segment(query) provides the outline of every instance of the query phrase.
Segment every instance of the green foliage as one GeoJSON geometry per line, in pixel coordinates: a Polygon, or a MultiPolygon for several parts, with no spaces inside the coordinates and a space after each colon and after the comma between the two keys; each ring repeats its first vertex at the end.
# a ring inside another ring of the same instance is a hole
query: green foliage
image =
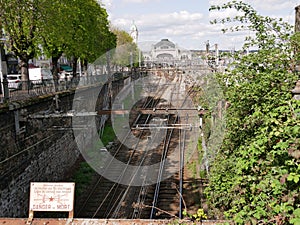
{"type": "Polygon", "coordinates": [[[75,192],[76,196],[81,195],[79,194],[83,193],[87,186],[89,186],[92,180],[92,177],[95,172],[94,171],[89,165],[87,162],[81,162],[79,168],[76,172],[72,178],[72,181],[75,182],[76,186],[76,188],[75,192]]]}
{"type": "Polygon", "coordinates": [[[198,209],[196,213],[192,214],[188,213],[185,209],[182,214],[183,214],[183,216],[187,217],[193,220],[194,221],[201,221],[205,219],[207,219],[207,215],[205,213],[203,209],[198,209]]]}
{"type": "Polygon", "coordinates": [[[290,221],[290,223],[296,225],[300,225],[300,208],[296,209],[295,209],[293,213],[293,217],[294,216],[290,221]]]}
{"type": "MultiPolygon", "coordinates": [[[[95,173],[94,169],[86,162],[81,162],[79,168],[74,175],[72,179],[76,184],[76,195],[80,194],[85,190],[87,186],[89,186],[92,180],[92,177],[95,173]]],[[[114,141],[115,137],[115,134],[112,126],[108,124],[107,124],[104,129],[103,134],[101,138],[101,142],[94,143],[93,147],[87,151],[89,156],[89,157],[94,158],[97,160],[97,165],[101,165],[105,159],[103,158],[99,158],[99,149],[104,146],[105,146],[110,142],[114,141]]]]}
{"type": "Polygon", "coordinates": [[[101,141],[105,147],[109,142],[115,141],[114,140],[116,136],[113,128],[111,125],[110,125],[106,125],[104,129],[103,134],[101,138],[101,141]]]}
{"type": "MultiPolygon", "coordinates": [[[[116,37],[109,29],[108,16],[106,10],[99,5],[96,0],[52,0],[54,1],[42,0],[23,1],[15,0],[0,0],[0,23],[6,34],[12,51],[23,61],[22,66],[28,69],[28,60],[39,55],[44,54],[49,57],[59,58],[64,53],[69,57],[80,58],[85,61],[92,62],[102,54],[116,46],[116,37]]],[[[24,72],[28,75],[28,70],[24,72]]]]}
{"type": "Polygon", "coordinates": [[[1,27],[4,29],[5,33],[9,39],[9,43],[11,48],[19,58],[27,60],[35,55],[36,42],[35,44],[35,35],[37,31],[37,22],[39,18],[39,14],[37,11],[38,0],[29,1],[5,0],[0,0],[0,15],[1,13],[0,21],[1,27]]]}
{"type": "Polygon", "coordinates": [[[112,32],[116,35],[117,39],[117,46],[121,46],[123,45],[132,43],[133,41],[132,37],[127,32],[123,30],[121,30],[117,28],[112,28],[112,32]]]}
{"type": "Polygon", "coordinates": [[[217,153],[222,142],[225,126],[225,120],[223,119],[224,103],[223,105],[224,99],[223,92],[218,82],[218,80],[215,74],[210,73],[201,77],[201,87],[193,88],[197,93],[197,99],[195,99],[200,107],[208,111],[202,116],[203,120],[203,125],[201,130],[202,134],[198,141],[198,148],[199,156],[201,167],[200,176],[204,178],[211,163],[214,159],[217,153]]]}
{"type": "Polygon", "coordinates": [[[65,53],[70,56],[73,56],[77,58],[81,58],[92,62],[100,56],[109,50],[116,46],[116,38],[114,34],[109,30],[108,16],[106,10],[99,5],[96,0],[77,0],[69,3],[69,9],[68,9],[71,14],[68,19],[71,28],[66,30],[71,33],[71,39],[68,39],[68,44],[67,42],[65,53]]]}
{"type": "Polygon", "coordinates": [[[63,50],[66,55],[70,57],[80,58],[92,62],[97,58],[108,50],[115,47],[116,41],[115,35],[109,31],[108,16],[106,10],[99,5],[95,0],[78,0],[74,1],[62,0],[51,1],[51,2],[45,0],[44,3],[45,7],[43,7],[44,13],[44,18],[42,26],[43,30],[42,34],[43,41],[42,43],[45,48],[49,50],[51,54],[55,51],[59,50],[63,50]],[[46,20],[49,23],[45,23],[46,20]]]}
{"type": "Polygon", "coordinates": [[[139,53],[138,48],[136,43],[134,43],[132,38],[126,31],[115,28],[113,28],[112,31],[116,36],[117,38],[117,47],[113,55],[113,63],[118,65],[125,66],[130,66],[131,62],[133,63],[133,64],[138,62],[139,53]]]}
{"type": "Polygon", "coordinates": [[[226,113],[226,134],[223,143],[210,172],[210,183],[206,190],[210,207],[216,216],[232,219],[238,224],[298,224],[299,222],[300,188],[299,184],[300,172],[299,168],[300,162],[300,102],[293,99],[290,90],[294,88],[295,82],[298,78],[293,69],[299,53],[294,51],[296,45],[298,47],[297,38],[293,33],[290,25],[279,20],[261,16],[249,5],[242,2],[233,1],[220,6],[213,6],[210,10],[220,10],[232,8],[244,13],[232,19],[226,19],[218,22],[241,22],[242,26],[237,26],[230,30],[250,29],[255,35],[251,37],[246,37],[244,48],[256,47],[258,51],[247,55],[243,51],[235,53],[230,57],[234,58],[233,69],[217,76],[222,84],[225,96],[230,105],[226,113]]]}
{"type": "Polygon", "coordinates": [[[189,162],[187,165],[188,170],[191,172],[192,176],[192,178],[196,179],[197,177],[197,164],[194,160],[193,162],[189,162]]]}
{"type": "MultiPolygon", "coordinates": [[[[33,58],[37,53],[37,47],[36,34],[38,31],[38,27],[39,13],[37,9],[38,1],[36,0],[29,1],[7,0],[0,0],[0,25],[3,30],[7,36],[10,48],[14,53],[21,60],[20,64],[22,76],[22,80],[28,80],[28,63],[29,59],[33,58]]],[[[23,85],[23,89],[26,89],[26,85],[23,85]]]]}

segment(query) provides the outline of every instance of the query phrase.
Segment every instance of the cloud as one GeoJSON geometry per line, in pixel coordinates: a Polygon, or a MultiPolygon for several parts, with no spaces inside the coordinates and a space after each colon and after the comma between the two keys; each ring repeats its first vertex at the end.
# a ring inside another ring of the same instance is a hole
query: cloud
{"type": "Polygon", "coordinates": [[[147,14],[143,15],[138,18],[137,19],[135,15],[126,15],[121,18],[117,19],[112,18],[112,23],[117,26],[119,26],[123,28],[128,29],[132,23],[133,19],[134,20],[136,25],[144,30],[148,30],[149,29],[155,31],[155,29],[165,28],[166,29],[175,26],[176,27],[183,25],[188,26],[192,24],[195,24],[200,23],[203,18],[203,14],[199,13],[190,13],[187,11],[181,11],[179,12],[168,13],[162,14],[147,14]]]}
{"type": "MultiPolygon", "coordinates": [[[[269,16],[273,18],[281,18],[285,19],[283,20],[292,24],[294,23],[294,12],[295,2],[290,0],[291,1],[285,0],[263,0],[265,1],[257,0],[244,0],[243,2],[247,3],[248,4],[254,8],[258,13],[259,14],[263,16],[269,16]],[[275,11],[279,9],[279,12],[275,11]],[[289,14],[287,12],[293,12],[289,14]]],[[[209,12],[209,19],[211,20],[218,19],[233,18],[238,15],[242,15],[243,13],[236,10],[232,8],[224,10],[217,11],[219,10],[214,10],[209,12]]],[[[209,0],[209,4],[212,5],[222,5],[229,1],[217,0],[209,0]]],[[[231,27],[235,24],[233,23],[227,23],[226,26],[227,28],[231,27]]],[[[214,26],[218,26],[221,24],[218,24],[214,26]]]]}
{"type": "Polygon", "coordinates": [[[217,26],[212,26],[202,13],[191,13],[187,11],[181,11],[177,12],[160,14],[146,14],[137,19],[135,16],[129,15],[122,16],[122,19],[113,19],[112,22],[115,26],[129,32],[129,30],[133,20],[134,20],[139,32],[139,42],[151,41],[155,43],[163,38],[167,38],[176,43],[181,47],[189,49],[205,49],[205,42],[210,39],[212,44],[219,43],[221,39],[223,41],[219,48],[227,49],[235,47],[233,46],[239,47],[238,43],[242,40],[243,42],[245,34],[239,33],[222,34],[221,29],[227,25],[220,24],[217,26]]]}
{"type": "MultiPolygon", "coordinates": [[[[262,10],[268,11],[281,10],[294,8],[297,4],[294,0],[262,0],[244,0],[242,1],[250,5],[256,9],[259,10],[264,9],[262,10]]],[[[225,3],[230,2],[230,0],[225,1],[223,0],[209,0],[209,4],[212,5],[221,5],[225,3]]],[[[298,4],[300,4],[299,1],[298,4]]]]}
{"type": "Polygon", "coordinates": [[[247,3],[252,5],[255,9],[259,11],[264,10],[262,11],[267,11],[271,12],[275,10],[285,10],[294,9],[296,5],[295,2],[296,1],[278,0],[263,0],[265,1],[259,0],[245,0],[247,3]]]}
{"type": "MultiPolygon", "coordinates": [[[[129,7],[123,2],[130,3],[141,3],[131,5],[128,11],[124,10],[118,13],[110,14],[110,20],[113,25],[128,32],[134,20],[139,32],[139,41],[151,41],[156,42],[163,38],[167,38],[182,47],[193,49],[205,49],[205,41],[210,40],[212,44],[218,43],[221,49],[239,48],[244,41],[245,35],[248,35],[247,32],[222,33],[222,28],[228,27],[230,24],[223,24],[211,25],[208,21],[217,18],[234,17],[238,13],[233,8],[225,11],[214,11],[208,12],[208,9],[199,8],[199,3],[193,8],[183,6],[181,11],[178,6],[172,13],[172,7],[168,8],[159,8],[155,9],[152,4],[146,4],[154,1],[159,2],[164,2],[161,0],[121,0],[124,7],[129,7]],[[146,3],[144,6],[142,3],[146,3]]],[[[243,0],[247,2],[262,15],[268,15],[272,17],[282,17],[289,22],[294,18],[294,14],[295,0],[243,0]],[[277,9],[282,9],[277,11],[277,9]]],[[[209,4],[221,5],[227,0],[208,0],[209,4]]],[[[103,0],[109,2],[113,1],[116,3],[118,0],[103,0]]],[[[115,5],[120,8],[120,5],[115,5]]]]}
{"type": "MultiPolygon", "coordinates": [[[[116,19],[112,18],[112,24],[128,32],[131,25],[133,20],[134,20],[137,27],[139,31],[139,40],[144,41],[153,40],[158,41],[163,38],[167,38],[171,39],[175,43],[179,42],[184,39],[195,39],[195,36],[204,36],[204,31],[207,32],[209,28],[209,24],[201,13],[192,13],[188,11],[185,10],[181,11],[159,14],[147,14],[143,15],[138,18],[133,15],[125,15],[120,18],[116,19]]],[[[183,47],[183,41],[179,44],[183,47]]]]}
{"type": "Polygon", "coordinates": [[[99,0],[96,2],[100,3],[100,5],[104,7],[104,8],[108,10],[112,7],[113,3],[113,0],[99,0]]]}
{"type": "MultiPolygon", "coordinates": [[[[243,0],[243,2],[248,4],[252,6],[256,11],[261,12],[266,12],[283,11],[288,10],[286,11],[294,10],[295,6],[297,6],[297,3],[293,0],[249,0],[243,0]]],[[[219,6],[231,1],[217,0],[209,0],[209,5],[221,5],[219,6]]],[[[298,2],[299,5],[300,3],[300,2],[298,2]]]]}
{"type": "MultiPolygon", "coordinates": [[[[122,0],[122,2],[127,3],[142,3],[153,2],[153,0],[122,0]]],[[[155,0],[157,1],[159,0],[155,0]]]]}
{"type": "Polygon", "coordinates": [[[210,11],[209,14],[209,18],[212,19],[221,19],[229,17],[232,18],[235,16],[239,15],[243,15],[242,14],[241,12],[237,12],[236,10],[231,8],[232,9],[228,9],[221,11],[210,11]]]}

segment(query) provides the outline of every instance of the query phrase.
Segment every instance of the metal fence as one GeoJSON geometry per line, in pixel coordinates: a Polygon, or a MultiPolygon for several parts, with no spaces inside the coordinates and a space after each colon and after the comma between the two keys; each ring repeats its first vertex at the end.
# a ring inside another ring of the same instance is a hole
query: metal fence
{"type": "Polygon", "coordinates": [[[110,76],[107,74],[78,76],[73,78],[69,80],[59,80],[55,86],[54,82],[32,81],[22,81],[17,85],[13,84],[9,84],[7,80],[0,83],[0,104],[7,102],[17,101],[44,95],[49,94],[53,94],[57,92],[65,91],[79,87],[85,87],[103,84],[108,82],[122,79],[126,78],[131,77],[131,79],[136,79],[141,76],[145,76],[148,72],[138,70],[137,71],[115,72],[117,71],[112,72],[110,76]]]}
{"type": "Polygon", "coordinates": [[[89,76],[75,77],[69,80],[61,80],[55,85],[53,81],[51,82],[46,82],[38,81],[32,82],[22,81],[18,82],[18,85],[13,84],[13,85],[7,82],[0,82],[0,103],[16,101],[23,100],[49,94],[54,94],[54,93],[72,89],[76,88],[79,84],[85,86],[93,85],[99,83],[107,81],[106,75],[99,75],[95,76],[89,76]]]}

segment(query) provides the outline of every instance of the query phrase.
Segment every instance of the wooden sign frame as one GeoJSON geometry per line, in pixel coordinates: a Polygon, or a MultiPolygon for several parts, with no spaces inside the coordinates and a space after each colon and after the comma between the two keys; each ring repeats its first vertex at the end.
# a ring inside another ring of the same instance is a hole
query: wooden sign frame
{"type": "Polygon", "coordinates": [[[68,217],[69,219],[73,219],[74,213],[74,204],[75,182],[31,182],[30,185],[29,213],[29,216],[26,224],[31,224],[34,216],[34,211],[42,211],[46,212],[50,211],[55,212],[69,212],[68,217]]]}

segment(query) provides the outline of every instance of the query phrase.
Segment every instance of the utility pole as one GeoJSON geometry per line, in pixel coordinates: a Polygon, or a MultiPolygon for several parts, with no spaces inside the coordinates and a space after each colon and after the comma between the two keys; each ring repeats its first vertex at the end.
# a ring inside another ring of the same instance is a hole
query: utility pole
{"type": "Polygon", "coordinates": [[[219,64],[219,53],[218,44],[215,44],[215,61],[217,67],[219,64]]]}
{"type": "Polygon", "coordinates": [[[299,5],[295,7],[296,12],[295,15],[295,32],[300,32],[300,5],[299,5]]]}
{"type": "MultiPolygon", "coordinates": [[[[295,33],[298,32],[300,32],[300,5],[299,5],[295,7],[295,33]]],[[[293,98],[297,100],[300,100],[300,80],[298,76],[298,82],[297,80],[296,85],[294,89],[292,90],[293,98]]],[[[300,68],[300,64],[299,66],[297,61],[296,63],[295,68],[295,70],[298,74],[299,77],[300,68]]],[[[296,57],[299,53],[299,50],[297,47],[296,52],[296,57]]]]}

